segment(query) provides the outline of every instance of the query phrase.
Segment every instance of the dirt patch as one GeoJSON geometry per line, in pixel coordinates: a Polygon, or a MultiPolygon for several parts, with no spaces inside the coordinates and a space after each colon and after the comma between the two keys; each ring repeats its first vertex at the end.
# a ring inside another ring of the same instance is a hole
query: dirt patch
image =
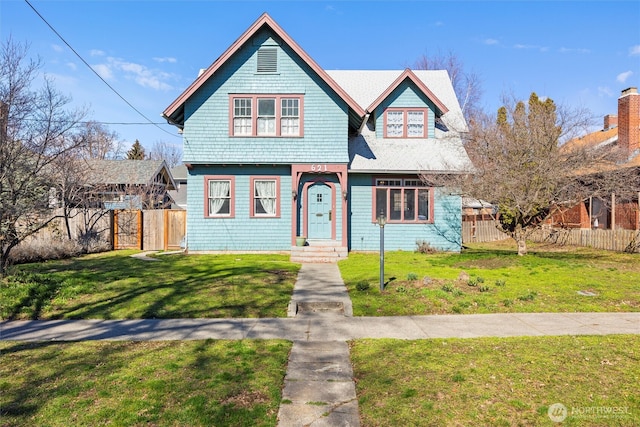
{"type": "Polygon", "coordinates": [[[259,391],[247,391],[245,390],[238,394],[230,397],[221,401],[221,404],[226,405],[233,404],[238,407],[246,408],[250,408],[254,406],[254,405],[268,403],[270,399],[265,394],[259,391]]]}

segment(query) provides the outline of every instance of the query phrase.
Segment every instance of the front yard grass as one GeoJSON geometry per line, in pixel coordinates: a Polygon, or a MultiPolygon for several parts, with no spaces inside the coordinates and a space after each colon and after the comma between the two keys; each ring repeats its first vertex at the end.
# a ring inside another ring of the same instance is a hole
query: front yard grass
{"type": "Polygon", "coordinates": [[[586,248],[560,248],[531,244],[529,256],[519,257],[512,248],[497,244],[474,245],[460,254],[439,253],[429,254],[397,251],[385,253],[385,291],[379,292],[379,255],[375,253],[350,253],[349,258],[339,263],[342,278],[347,286],[356,316],[381,316],[524,312],[613,312],[640,311],[640,255],[599,251],[586,248]]]}
{"type": "Polygon", "coordinates": [[[146,261],[130,257],[135,251],[116,251],[66,260],[21,265],[14,268],[12,274],[0,280],[0,318],[7,320],[30,319],[122,319],[145,318],[250,318],[285,317],[300,265],[289,262],[287,255],[196,255],[170,254],[158,256],[158,261],[146,261]]]}
{"type": "Polygon", "coordinates": [[[637,388],[640,383],[640,335],[618,335],[614,336],[570,336],[428,340],[412,341],[383,339],[379,340],[358,340],[351,343],[351,352],[362,426],[555,426],[548,415],[549,407],[559,402],[567,408],[567,416],[562,426],[640,426],[640,395],[637,388]]]}
{"type": "Polygon", "coordinates": [[[45,343],[0,342],[0,426],[95,426],[102,425],[127,426],[275,426],[288,355],[292,343],[280,340],[254,340],[232,341],[207,340],[203,341],[45,343]]]}

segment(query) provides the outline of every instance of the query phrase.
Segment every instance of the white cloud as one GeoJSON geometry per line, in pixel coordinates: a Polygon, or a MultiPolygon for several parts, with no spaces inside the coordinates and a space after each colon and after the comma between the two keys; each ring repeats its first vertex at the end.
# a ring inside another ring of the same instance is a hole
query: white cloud
{"type": "Polygon", "coordinates": [[[113,73],[109,65],[107,64],[95,64],[97,65],[92,65],[92,67],[96,73],[100,75],[103,79],[108,80],[110,80],[114,78],[113,73]]]}
{"type": "Polygon", "coordinates": [[[549,50],[549,48],[544,46],[535,45],[519,44],[515,44],[514,47],[515,49],[534,50],[538,50],[542,52],[545,52],[549,50]]]}
{"type": "Polygon", "coordinates": [[[445,23],[442,21],[436,21],[434,24],[435,27],[441,27],[445,26],[445,23]]]}
{"type": "Polygon", "coordinates": [[[59,53],[64,51],[64,50],[63,46],[55,44],[54,44],[51,46],[54,51],[59,53]]]}
{"type": "Polygon", "coordinates": [[[91,51],[90,49],[90,55],[93,56],[104,56],[105,54],[105,52],[101,50],[96,49],[92,49],[91,51]]]}
{"type": "Polygon", "coordinates": [[[77,64],[76,64],[72,62],[68,62],[67,61],[66,66],[69,68],[74,71],[78,70],[77,69],[77,64]]]}
{"type": "Polygon", "coordinates": [[[169,90],[173,87],[164,81],[171,78],[171,74],[158,70],[151,69],[141,64],[124,61],[118,58],[108,57],[106,63],[95,65],[92,67],[105,79],[116,79],[116,72],[121,72],[124,78],[132,80],[142,87],[150,88],[156,90],[169,90]]]}
{"type": "Polygon", "coordinates": [[[629,56],[639,56],[640,54],[640,45],[636,45],[629,48],[629,56]]]}
{"type": "Polygon", "coordinates": [[[599,88],[598,86],[598,95],[603,96],[610,97],[614,96],[614,94],[612,90],[608,87],[604,86],[605,87],[600,86],[599,88]]]}
{"type": "Polygon", "coordinates": [[[176,63],[177,61],[177,59],[172,57],[154,57],[153,60],[160,63],[168,62],[169,63],[176,63]]]}
{"type": "Polygon", "coordinates": [[[486,38],[488,39],[484,39],[483,42],[486,45],[495,45],[499,44],[499,41],[496,39],[490,38],[486,38]]]}
{"type": "Polygon", "coordinates": [[[627,72],[620,73],[616,78],[617,81],[621,83],[625,83],[627,79],[633,75],[634,73],[631,71],[625,71],[627,72]]]}
{"type": "Polygon", "coordinates": [[[587,54],[591,52],[589,49],[583,48],[567,48],[563,47],[559,49],[560,54],[561,53],[572,53],[587,54]]]}

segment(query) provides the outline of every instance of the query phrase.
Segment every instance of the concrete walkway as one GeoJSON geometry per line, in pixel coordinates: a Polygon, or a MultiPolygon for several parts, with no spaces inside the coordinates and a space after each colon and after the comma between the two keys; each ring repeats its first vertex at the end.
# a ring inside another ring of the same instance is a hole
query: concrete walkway
{"type": "Polygon", "coordinates": [[[248,319],[178,319],[22,321],[0,322],[0,340],[40,341],[115,340],[187,340],[216,339],[285,339],[293,341],[278,418],[280,427],[299,426],[359,426],[358,409],[347,341],[352,339],[373,338],[416,339],[574,335],[640,334],[640,313],[526,313],[471,315],[438,315],[391,317],[352,317],[351,302],[336,264],[303,264],[295,285],[288,318],[248,319]]]}

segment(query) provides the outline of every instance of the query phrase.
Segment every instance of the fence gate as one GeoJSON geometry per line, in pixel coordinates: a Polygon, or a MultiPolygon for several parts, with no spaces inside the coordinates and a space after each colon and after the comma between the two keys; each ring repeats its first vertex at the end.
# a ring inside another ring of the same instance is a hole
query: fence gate
{"type": "Polygon", "coordinates": [[[114,238],[113,240],[115,249],[142,249],[142,211],[122,210],[116,210],[114,213],[114,238]]]}

